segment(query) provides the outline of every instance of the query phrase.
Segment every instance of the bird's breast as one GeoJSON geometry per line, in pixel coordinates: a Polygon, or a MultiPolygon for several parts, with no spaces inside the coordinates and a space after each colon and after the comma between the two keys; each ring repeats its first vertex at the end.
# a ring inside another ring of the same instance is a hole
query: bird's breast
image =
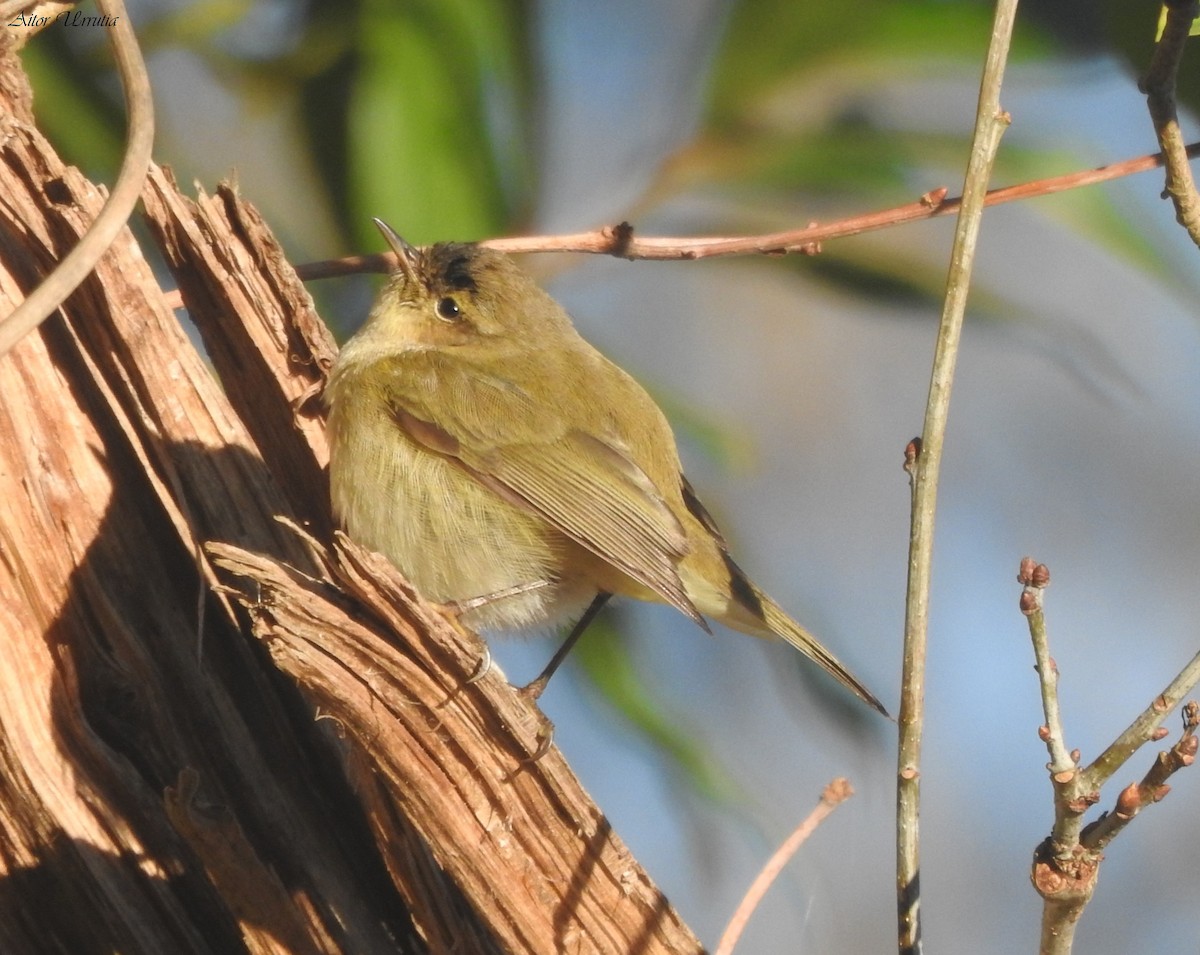
{"type": "Polygon", "coordinates": [[[427,599],[439,602],[463,601],[545,581],[547,585],[485,605],[464,618],[472,626],[508,629],[551,624],[580,611],[595,592],[586,581],[575,579],[568,568],[577,546],[540,518],[505,501],[479,483],[452,458],[429,450],[409,439],[384,409],[340,408],[335,404],[330,416],[330,484],[335,517],[355,542],[386,555],[427,599]]]}

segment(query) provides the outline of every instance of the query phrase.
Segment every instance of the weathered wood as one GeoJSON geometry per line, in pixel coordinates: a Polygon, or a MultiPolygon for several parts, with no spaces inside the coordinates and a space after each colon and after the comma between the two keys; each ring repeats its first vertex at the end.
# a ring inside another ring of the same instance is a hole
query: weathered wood
{"type": "Polygon", "coordinates": [[[437,860],[474,903],[507,952],[696,952],[697,943],[585,793],[556,748],[534,762],[547,726],[538,712],[494,671],[475,683],[465,682],[478,663],[482,646],[424,606],[385,560],[340,537],[329,560],[333,582],[304,577],[273,561],[227,545],[209,545],[219,565],[254,582],[242,598],[254,619],[254,630],[281,669],[293,677],[353,744],[349,758],[360,787],[375,785],[379,791],[372,822],[387,858],[391,819],[405,817],[427,840],[437,860]]]}
{"type": "Polygon", "coordinates": [[[325,537],[331,529],[325,471],[328,455],[323,419],[315,396],[337,352],[333,338],[315,311],[312,300],[254,207],[242,201],[230,185],[221,183],[215,196],[191,200],[180,195],[170,174],[155,167],[145,192],[146,218],[176,279],[188,310],[229,399],[255,441],[271,474],[287,476],[280,485],[294,512],[325,537]]]}
{"type": "MultiPolygon", "coordinates": [[[[0,948],[5,952],[238,952],[254,933],[277,941],[252,950],[288,951],[277,913],[234,908],[208,873],[221,866],[170,824],[162,796],[186,768],[199,774],[198,804],[236,818],[260,873],[275,872],[283,882],[297,921],[320,952],[425,950],[373,849],[351,793],[328,768],[332,749],[311,724],[311,710],[246,640],[230,606],[208,586],[214,579],[199,545],[210,537],[239,541],[304,565],[308,555],[273,518],[287,507],[261,456],[169,309],[132,236],[126,233],[57,316],[0,361],[0,604],[4,628],[0,685],[0,948]],[[345,816],[351,822],[331,828],[327,820],[345,816]]],[[[58,160],[40,135],[5,104],[0,149],[0,312],[6,314],[78,239],[103,201],[100,191],[58,160]]]]}
{"type": "MultiPolygon", "coordinates": [[[[327,369],[333,343],[265,223],[228,187],[194,201],[181,196],[168,176],[156,172],[145,194],[148,216],[221,379],[219,385],[180,327],[132,235],[127,231],[63,308],[0,363],[0,951],[82,953],[697,952],[699,945],[612,832],[555,750],[533,765],[522,762],[537,746],[541,717],[495,675],[464,687],[481,647],[418,600],[381,559],[340,542],[328,553],[276,519],[284,514],[329,540],[323,425],[312,409],[294,410],[327,369]]],[[[12,50],[0,46],[0,314],[7,314],[81,236],[102,202],[102,191],[57,159],[28,116],[28,93],[12,50]]]]}

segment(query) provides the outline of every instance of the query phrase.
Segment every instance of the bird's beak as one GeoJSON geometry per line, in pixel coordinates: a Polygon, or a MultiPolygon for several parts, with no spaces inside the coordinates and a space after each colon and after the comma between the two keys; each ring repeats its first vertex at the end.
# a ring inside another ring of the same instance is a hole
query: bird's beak
{"type": "Polygon", "coordinates": [[[408,279],[413,282],[417,282],[416,267],[418,253],[416,249],[408,243],[389,225],[380,218],[374,217],[373,221],[384,237],[392,251],[397,257],[399,269],[403,271],[408,279]]]}

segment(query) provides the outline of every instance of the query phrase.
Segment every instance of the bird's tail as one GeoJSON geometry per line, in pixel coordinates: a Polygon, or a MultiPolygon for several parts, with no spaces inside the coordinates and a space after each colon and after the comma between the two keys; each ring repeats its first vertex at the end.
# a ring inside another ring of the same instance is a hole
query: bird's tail
{"type": "Polygon", "coordinates": [[[890,719],[888,712],[876,697],[830,652],[753,583],[730,556],[725,540],[712,517],[699,500],[686,477],[681,475],[683,500],[690,515],[707,534],[707,538],[698,530],[692,541],[706,542],[711,549],[706,556],[703,548],[691,557],[697,567],[707,566],[700,558],[722,561],[728,578],[726,587],[713,584],[714,574],[695,571],[689,574],[686,562],[683,566],[685,586],[696,607],[735,629],[759,637],[777,637],[786,641],[823,668],[840,683],[873,708],[890,719]]]}
{"type": "Polygon", "coordinates": [[[783,639],[819,665],[840,683],[873,708],[890,719],[890,715],[880,701],[828,650],[811,634],[794,620],[768,596],[741,574],[741,586],[734,586],[734,600],[730,601],[729,610],[721,619],[727,625],[752,635],[764,637],[773,636],[783,639]]]}
{"type": "Polygon", "coordinates": [[[790,644],[817,663],[839,682],[850,690],[862,700],[886,717],[890,717],[885,707],[836,657],[768,597],[760,594],[763,599],[764,616],[770,631],[790,644]]]}

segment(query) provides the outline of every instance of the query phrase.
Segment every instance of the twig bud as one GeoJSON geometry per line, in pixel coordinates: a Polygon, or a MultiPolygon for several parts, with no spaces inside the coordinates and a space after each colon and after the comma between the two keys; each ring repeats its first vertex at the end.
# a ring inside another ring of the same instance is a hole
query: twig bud
{"type": "Polygon", "coordinates": [[[922,448],[922,438],[918,436],[911,439],[905,447],[903,468],[906,473],[912,474],[914,470],[916,463],[920,456],[922,448]]]}
{"type": "Polygon", "coordinates": [[[1168,729],[1161,726],[1154,730],[1154,731],[1151,737],[1150,736],[1151,741],[1159,741],[1166,737],[1169,733],[1168,729]]]}
{"type": "Polygon", "coordinates": [[[923,194],[920,199],[921,204],[929,208],[938,208],[945,200],[949,190],[945,187],[938,187],[923,194]]]}
{"type": "Polygon", "coordinates": [[[1138,812],[1142,805],[1141,796],[1137,783],[1131,783],[1118,797],[1114,811],[1120,816],[1127,819],[1131,818],[1138,812]]]}
{"type": "Polygon", "coordinates": [[[1034,587],[1041,588],[1048,586],[1050,579],[1050,573],[1048,567],[1044,564],[1039,563],[1033,570],[1031,576],[1031,582],[1034,587]]]}
{"type": "Polygon", "coordinates": [[[1036,563],[1032,557],[1026,556],[1020,561],[1019,570],[1017,577],[1017,582],[1026,585],[1031,584],[1033,573],[1036,563]]]}
{"type": "Polygon", "coordinates": [[[1200,724],[1200,704],[1195,700],[1190,700],[1184,706],[1182,712],[1185,731],[1194,731],[1200,724]]]}

